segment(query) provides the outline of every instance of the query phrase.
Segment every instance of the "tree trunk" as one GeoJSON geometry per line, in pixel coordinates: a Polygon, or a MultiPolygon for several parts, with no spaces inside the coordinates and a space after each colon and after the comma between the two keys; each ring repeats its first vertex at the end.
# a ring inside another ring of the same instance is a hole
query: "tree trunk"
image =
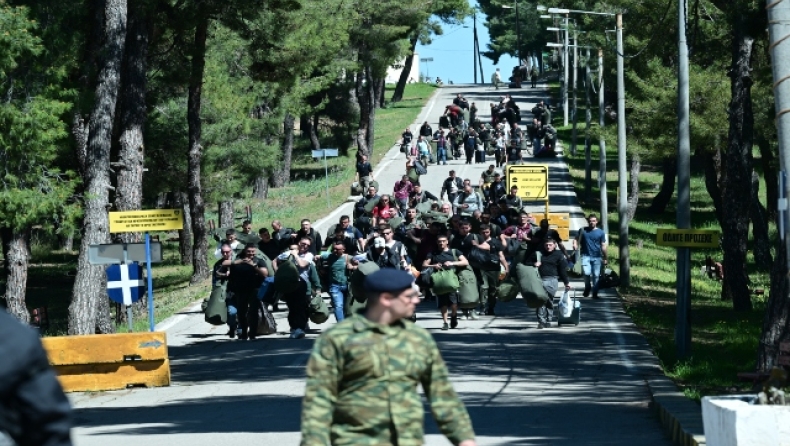
{"type": "Polygon", "coordinates": [[[765,208],[759,200],[759,177],[756,172],[752,172],[752,176],[751,183],[752,193],[750,213],[750,219],[752,223],[753,245],[753,253],[758,270],[765,271],[770,271],[773,261],[771,251],[771,243],[768,231],[768,223],[767,212],[765,208]]]}
{"type": "Polygon", "coordinates": [[[715,144],[715,152],[711,153],[705,152],[700,152],[700,157],[704,164],[705,182],[706,189],[713,202],[715,215],[720,226],[723,226],[722,207],[721,182],[722,170],[722,159],[718,144],[715,144]]]}
{"type": "Polygon", "coordinates": [[[265,171],[256,178],[253,188],[253,196],[255,199],[264,200],[268,198],[268,194],[269,184],[268,185],[269,178],[265,171]]]}
{"type": "Polygon", "coordinates": [[[366,132],[366,143],[370,153],[372,154],[374,149],[375,133],[375,117],[377,108],[378,80],[373,77],[372,67],[367,67],[366,72],[366,81],[365,88],[368,102],[371,106],[367,109],[368,113],[366,132]]]}
{"type": "Polygon", "coordinates": [[[641,160],[639,155],[635,153],[636,154],[632,154],[629,177],[630,183],[628,198],[627,214],[628,222],[633,220],[636,213],[639,199],[639,174],[641,170],[641,160]]]}
{"type": "MultiPolygon", "coordinates": [[[[138,210],[142,208],[142,185],[144,154],[143,134],[146,115],[146,65],[148,45],[148,18],[141,2],[132,2],[129,13],[122,79],[120,118],[121,124],[120,145],[115,206],[118,211],[138,210]]],[[[140,233],[123,233],[119,235],[125,243],[139,242],[141,238],[140,233]]]]}
{"type": "Polygon", "coordinates": [[[183,229],[179,230],[179,252],[182,265],[188,265],[193,263],[192,242],[192,234],[191,215],[188,194],[179,191],[173,193],[173,206],[177,209],[181,209],[183,217],[183,229]]]}
{"type": "Polygon", "coordinates": [[[234,228],[235,224],[233,202],[229,200],[224,201],[220,201],[218,204],[218,213],[219,227],[224,228],[234,228]]]}
{"type": "Polygon", "coordinates": [[[772,221],[776,221],[777,217],[778,193],[779,189],[778,178],[779,163],[768,139],[761,135],[756,138],[756,140],[760,153],[763,170],[763,177],[766,183],[766,198],[767,218],[772,221]]]}
{"type": "Polygon", "coordinates": [[[370,121],[371,109],[376,110],[371,102],[371,98],[368,92],[369,82],[366,81],[367,77],[366,74],[369,68],[365,67],[362,72],[357,74],[356,83],[356,87],[357,101],[360,109],[356,140],[358,149],[357,156],[358,158],[364,155],[369,156],[372,148],[368,142],[368,129],[372,124],[370,121]]]}
{"type": "Polygon", "coordinates": [[[311,142],[311,146],[313,150],[317,150],[321,149],[321,145],[318,133],[319,117],[317,113],[305,117],[304,122],[308,134],[311,142]]]}
{"type": "Polygon", "coordinates": [[[273,187],[282,187],[287,186],[290,182],[293,148],[294,124],[294,118],[290,113],[286,113],[283,122],[283,138],[281,148],[283,156],[282,161],[281,168],[273,174],[273,187]]]}
{"type": "Polygon", "coordinates": [[[670,201],[674,193],[675,187],[675,182],[677,174],[677,159],[674,157],[667,157],[662,160],[663,179],[660,190],[654,197],[651,204],[647,210],[651,213],[659,214],[665,212],[666,208],[670,201]]]}
{"type": "Polygon", "coordinates": [[[743,32],[746,26],[742,17],[736,21],[733,39],[732,64],[729,74],[731,78],[731,100],[729,108],[729,123],[728,146],[724,156],[724,171],[722,201],[727,204],[722,209],[723,222],[722,231],[725,237],[723,266],[725,273],[722,288],[722,300],[733,300],[734,311],[748,311],[752,309],[752,304],[748,286],[749,280],[746,267],[749,217],[751,194],[751,156],[753,136],[753,120],[751,90],[750,64],[754,39],[743,32]]]}
{"type": "Polygon", "coordinates": [[[783,240],[778,245],[776,259],[771,272],[770,291],[766,305],[766,310],[763,322],[762,332],[758,346],[758,351],[756,369],[762,372],[768,372],[776,365],[780,342],[790,340],[790,279],[787,274],[787,260],[783,240]]]}
{"type": "Polygon", "coordinates": [[[24,323],[29,323],[30,319],[30,315],[25,302],[26,292],[26,287],[28,276],[28,264],[30,255],[27,244],[30,233],[29,228],[17,231],[9,231],[11,236],[8,242],[8,250],[6,254],[6,265],[8,272],[5,293],[5,298],[8,312],[24,323]]]}
{"type": "Polygon", "coordinates": [[[73,232],[70,231],[70,232],[62,237],[61,250],[68,252],[69,252],[73,251],[73,247],[74,237],[73,232]]]}
{"type": "Polygon", "coordinates": [[[192,255],[193,272],[190,283],[197,283],[210,276],[210,272],[207,259],[208,244],[205,217],[205,203],[202,195],[201,172],[202,153],[201,138],[202,127],[201,116],[201,105],[207,34],[209,23],[209,18],[204,12],[200,17],[195,31],[188,99],[188,108],[187,115],[189,130],[188,168],[188,192],[193,236],[192,255]]]}
{"type": "Polygon", "coordinates": [[[386,97],[385,99],[386,85],[385,78],[377,78],[375,82],[376,94],[376,98],[377,108],[386,108],[386,97]]]}
{"type": "Polygon", "coordinates": [[[409,50],[405,59],[404,65],[392,96],[390,102],[398,102],[402,100],[403,96],[413,64],[413,60],[415,53],[416,45],[418,41],[418,31],[414,31],[410,37],[409,41],[410,45],[409,50]]]}
{"type": "Polygon", "coordinates": [[[127,5],[125,0],[105,0],[103,4],[104,12],[100,29],[104,29],[104,39],[94,98],[94,105],[89,122],[85,176],[84,216],[81,244],[69,313],[69,334],[91,334],[113,328],[108,311],[104,313],[102,300],[107,300],[105,289],[106,277],[102,266],[89,264],[89,245],[109,243],[109,223],[107,211],[110,183],[109,175],[112,132],[120,81],[120,73],[125,41],[127,5]]]}

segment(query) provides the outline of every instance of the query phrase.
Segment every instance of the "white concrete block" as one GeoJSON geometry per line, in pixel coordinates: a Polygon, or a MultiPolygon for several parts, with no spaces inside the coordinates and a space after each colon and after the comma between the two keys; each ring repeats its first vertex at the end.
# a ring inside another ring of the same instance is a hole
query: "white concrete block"
{"type": "Polygon", "coordinates": [[[769,406],[749,404],[757,397],[753,396],[716,396],[702,398],[702,409],[706,446],[761,446],[765,445],[790,446],[790,406],[769,406]]]}

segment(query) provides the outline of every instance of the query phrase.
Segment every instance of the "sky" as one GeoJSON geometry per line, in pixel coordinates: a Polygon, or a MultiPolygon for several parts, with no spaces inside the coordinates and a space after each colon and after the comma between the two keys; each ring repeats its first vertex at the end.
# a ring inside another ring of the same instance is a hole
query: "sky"
{"type": "MultiPolygon", "coordinates": [[[[432,44],[426,45],[418,44],[416,50],[421,58],[433,58],[433,62],[420,62],[420,72],[434,80],[439,76],[445,84],[450,80],[456,83],[473,83],[474,79],[473,63],[474,47],[473,20],[470,16],[464,26],[452,26],[443,24],[444,35],[434,37],[432,44]]],[[[484,82],[489,82],[493,72],[498,67],[502,73],[502,78],[506,79],[517,62],[515,58],[508,55],[503,55],[496,66],[486,57],[481,57],[484,77],[484,82]]],[[[483,24],[485,17],[482,13],[478,13],[477,22],[477,30],[480,52],[486,51],[490,39],[487,28],[483,24]]],[[[477,6],[476,1],[470,1],[470,6],[477,6]]],[[[478,69],[478,82],[481,82],[478,69]]]]}

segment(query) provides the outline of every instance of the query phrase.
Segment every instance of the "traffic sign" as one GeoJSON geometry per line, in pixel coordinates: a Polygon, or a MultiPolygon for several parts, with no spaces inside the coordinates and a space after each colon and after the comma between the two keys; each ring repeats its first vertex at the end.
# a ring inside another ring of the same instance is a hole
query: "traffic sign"
{"type": "Polygon", "coordinates": [[[181,209],[157,209],[153,210],[139,210],[131,211],[109,212],[110,228],[110,233],[137,232],[162,231],[177,230],[183,229],[183,217],[181,209]]]}
{"type": "Polygon", "coordinates": [[[656,244],[660,246],[685,247],[690,248],[719,248],[719,231],[711,230],[676,229],[666,228],[658,228],[656,235],[656,244]]]}
{"type": "Polygon", "coordinates": [[[507,187],[508,193],[513,186],[518,186],[519,197],[525,200],[534,201],[547,201],[549,196],[548,187],[548,175],[549,169],[548,165],[524,164],[519,165],[511,165],[507,167],[506,172],[507,187]]]}
{"type": "Polygon", "coordinates": [[[109,298],[115,302],[123,304],[128,306],[140,299],[145,292],[145,287],[142,270],[142,266],[136,263],[131,264],[111,265],[106,269],[107,277],[107,290],[109,298]]]}
{"type": "Polygon", "coordinates": [[[338,149],[334,148],[328,148],[326,149],[312,150],[312,157],[314,158],[335,157],[339,156],[338,149]]]}
{"type": "MultiPolygon", "coordinates": [[[[117,244],[109,244],[89,245],[89,263],[94,265],[117,264],[132,262],[146,262],[145,243],[129,243],[125,244],[119,243],[117,244]]],[[[150,242],[151,252],[151,263],[162,263],[162,245],[158,242],[150,242]]]]}

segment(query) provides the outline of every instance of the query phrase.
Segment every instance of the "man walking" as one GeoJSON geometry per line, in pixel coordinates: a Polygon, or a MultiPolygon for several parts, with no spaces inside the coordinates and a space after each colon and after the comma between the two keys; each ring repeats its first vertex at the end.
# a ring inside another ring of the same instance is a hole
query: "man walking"
{"type": "Polygon", "coordinates": [[[327,254],[322,254],[321,259],[328,268],[329,276],[329,294],[332,300],[336,321],[340,322],[344,320],[347,306],[347,300],[349,295],[348,291],[347,270],[352,270],[357,268],[351,263],[351,257],[346,252],[346,248],[342,240],[336,240],[332,245],[332,252],[327,254]]]}
{"type": "Polygon", "coordinates": [[[370,163],[369,163],[367,155],[362,155],[360,161],[356,165],[356,181],[359,183],[363,190],[367,190],[370,185],[373,180],[374,182],[373,173],[373,169],[370,163]]]}
{"type": "Polygon", "coordinates": [[[593,299],[598,299],[598,281],[600,276],[602,265],[608,264],[607,255],[607,250],[606,235],[603,230],[597,227],[598,219],[596,215],[590,214],[587,219],[588,223],[587,227],[580,229],[576,238],[573,242],[573,249],[579,249],[580,252],[585,285],[583,296],[588,297],[591,290],[593,299]]]}
{"type": "Polygon", "coordinates": [[[423,409],[421,397],[416,391],[417,383],[421,384],[440,430],[454,445],[475,446],[474,433],[469,415],[448,380],[448,371],[434,340],[427,331],[406,320],[412,316],[420,300],[411,275],[403,271],[383,269],[368,276],[364,282],[368,302],[365,314],[356,314],[325,332],[316,342],[307,367],[307,379],[301,421],[302,446],[324,445],[381,444],[423,445],[423,409]]]}
{"type": "Polygon", "coordinates": [[[243,256],[235,261],[228,259],[223,261],[223,265],[229,266],[228,277],[228,290],[234,293],[234,299],[237,306],[237,315],[241,333],[239,339],[244,340],[254,340],[257,334],[258,322],[258,315],[257,306],[261,304],[257,299],[257,292],[263,280],[269,273],[263,260],[255,256],[258,247],[253,243],[245,245],[243,256]]]}
{"type": "Polygon", "coordinates": [[[558,287],[560,280],[564,284],[566,290],[570,290],[570,286],[567,274],[567,262],[564,255],[560,251],[556,249],[556,242],[551,239],[546,239],[543,248],[543,252],[535,251],[532,258],[542,280],[544,289],[548,295],[548,299],[545,304],[536,310],[538,321],[538,328],[549,328],[551,316],[550,312],[553,308],[553,299],[558,287]]]}
{"type": "Polygon", "coordinates": [[[449,177],[444,180],[442,188],[440,194],[440,198],[444,199],[445,195],[447,196],[447,200],[451,203],[453,203],[458,195],[463,189],[463,182],[460,178],[456,176],[455,170],[449,170],[449,177]]]}

